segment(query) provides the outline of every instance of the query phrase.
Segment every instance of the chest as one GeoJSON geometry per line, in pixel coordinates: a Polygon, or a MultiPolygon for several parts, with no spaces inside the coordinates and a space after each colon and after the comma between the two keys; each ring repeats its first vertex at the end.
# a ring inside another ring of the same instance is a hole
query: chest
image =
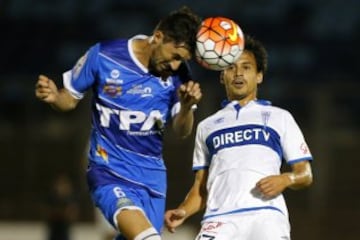
{"type": "Polygon", "coordinates": [[[128,65],[120,64],[109,61],[102,60],[96,74],[96,81],[94,85],[93,90],[96,96],[104,101],[110,102],[114,105],[118,105],[120,108],[141,109],[151,109],[155,107],[157,109],[167,109],[174,99],[176,91],[172,78],[169,78],[166,82],[156,77],[149,73],[145,73],[135,68],[129,63],[128,65]]]}

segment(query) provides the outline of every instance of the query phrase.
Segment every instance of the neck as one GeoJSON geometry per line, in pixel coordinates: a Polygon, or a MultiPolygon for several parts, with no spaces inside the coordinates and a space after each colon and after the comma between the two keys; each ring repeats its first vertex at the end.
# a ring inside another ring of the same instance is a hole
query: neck
{"type": "Polygon", "coordinates": [[[245,106],[246,105],[250,102],[254,100],[256,100],[256,98],[251,98],[253,99],[248,99],[238,100],[238,101],[240,105],[241,106],[245,106]]]}
{"type": "Polygon", "coordinates": [[[151,50],[151,41],[152,37],[148,37],[150,38],[142,39],[134,39],[132,43],[132,48],[135,55],[138,60],[146,67],[148,67],[149,63],[150,56],[151,50]]]}
{"type": "Polygon", "coordinates": [[[244,106],[248,104],[250,102],[254,100],[257,100],[257,96],[256,92],[254,93],[253,93],[249,95],[243,97],[239,96],[231,98],[228,99],[231,101],[239,101],[237,102],[241,105],[239,106],[244,106]]]}

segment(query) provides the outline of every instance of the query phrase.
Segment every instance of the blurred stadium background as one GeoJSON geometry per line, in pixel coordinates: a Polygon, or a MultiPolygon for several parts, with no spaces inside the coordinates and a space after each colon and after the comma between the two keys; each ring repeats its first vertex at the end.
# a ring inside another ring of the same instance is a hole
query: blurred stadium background
{"type": "MultiPolygon", "coordinates": [[[[260,97],[272,100],[273,104],[286,108],[292,112],[303,130],[315,158],[313,165],[315,183],[310,189],[298,192],[286,191],[292,225],[293,240],[338,239],[359,240],[360,194],[359,156],[360,140],[359,49],[360,37],[360,0],[318,0],[275,0],[271,1],[259,0],[186,1],[106,0],[101,1],[41,0],[1,0],[0,5],[1,46],[0,71],[0,162],[0,240],[45,240],[46,231],[44,213],[44,202],[51,186],[52,179],[61,172],[68,174],[74,186],[78,203],[78,213],[73,230],[73,240],[100,240],[100,233],[92,205],[85,186],[84,171],[86,163],[86,144],[90,122],[88,96],[79,106],[76,112],[58,113],[34,98],[34,87],[38,74],[43,73],[52,77],[61,85],[61,73],[70,68],[89,46],[98,41],[121,37],[130,37],[139,33],[150,34],[157,21],[167,13],[185,4],[204,17],[218,15],[230,17],[237,21],[245,32],[255,36],[264,42],[269,52],[269,71],[260,90],[260,97]]],[[[174,138],[169,130],[166,135],[165,157],[169,172],[168,208],[175,207],[182,199],[193,181],[191,166],[193,139],[183,142],[174,138]]],[[[205,70],[193,63],[195,77],[202,85],[204,97],[196,113],[198,121],[217,110],[220,102],[225,96],[218,82],[218,73],[205,70]]],[[[191,219],[175,236],[166,235],[165,239],[190,239],[196,233],[201,218],[201,213],[191,219]]]]}

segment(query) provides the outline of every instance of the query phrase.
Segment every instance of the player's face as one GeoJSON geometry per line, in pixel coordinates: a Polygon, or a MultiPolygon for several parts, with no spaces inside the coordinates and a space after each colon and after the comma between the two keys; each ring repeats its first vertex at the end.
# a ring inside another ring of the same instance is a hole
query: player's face
{"type": "Polygon", "coordinates": [[[173,42],[163,42],[163,39],[157,39],[158,43],[154,47],[150,59],[149,66],[149,70],[154,72],[158,74],[163,77],[167,77],[171,75],[178,69],[182,62],[190,59],[191,55],[189,51],[184,44],[176,44],[173,42]]]}
{"type": "Polygon", "coordinates": [[[240,104],[245,104],[251,100],[256,99],[257,93],[257,85],[262,82],[263,77],[262,73],[257,71],[256,61],[254,55],[250,52],[244,51],[240,57],[236,62],[228,68],[224,70],[222,78],[222,82],[225,86],[226,93],[229,100],[236,100],[240,101],[240,104]]]}

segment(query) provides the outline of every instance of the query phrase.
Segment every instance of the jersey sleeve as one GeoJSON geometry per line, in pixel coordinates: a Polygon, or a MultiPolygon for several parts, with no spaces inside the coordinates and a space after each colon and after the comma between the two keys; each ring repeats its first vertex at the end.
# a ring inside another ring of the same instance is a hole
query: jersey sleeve
{"type": "Polygon", "coordinates": [[[193,155],[193,168],[191,168],[195,171],[201,169],[208,168],[210,164],[210,157],[208,149],[206,144],[206,140],[204,134],[204,130],[201,126],[201,124],[199,124],[197,128],[195,140],[195,143],[193,155]]]}
{"type": "Polygon", "coordinates": [[[81,57],[79,59],[73,68],[63,74],[63,79],[64,87],[71,93],[74,98],[78,99],[82,99],[85,93],[94,83],[96,79],[96,75],[98,67],[98,62],[99,44],[97,44],[92,47],[81,57]]]}
{"type": "Polygon", "coordinates": [[[285,127],[284,135],[281,141],[281,143],[283,150],[285,160],[290,164],[306,160],[312,160],[312,156],[307,144],[301,131],[298,125],[293,117],[289,112],[285,112],[285,117],[284,121],[285,127]]]}

